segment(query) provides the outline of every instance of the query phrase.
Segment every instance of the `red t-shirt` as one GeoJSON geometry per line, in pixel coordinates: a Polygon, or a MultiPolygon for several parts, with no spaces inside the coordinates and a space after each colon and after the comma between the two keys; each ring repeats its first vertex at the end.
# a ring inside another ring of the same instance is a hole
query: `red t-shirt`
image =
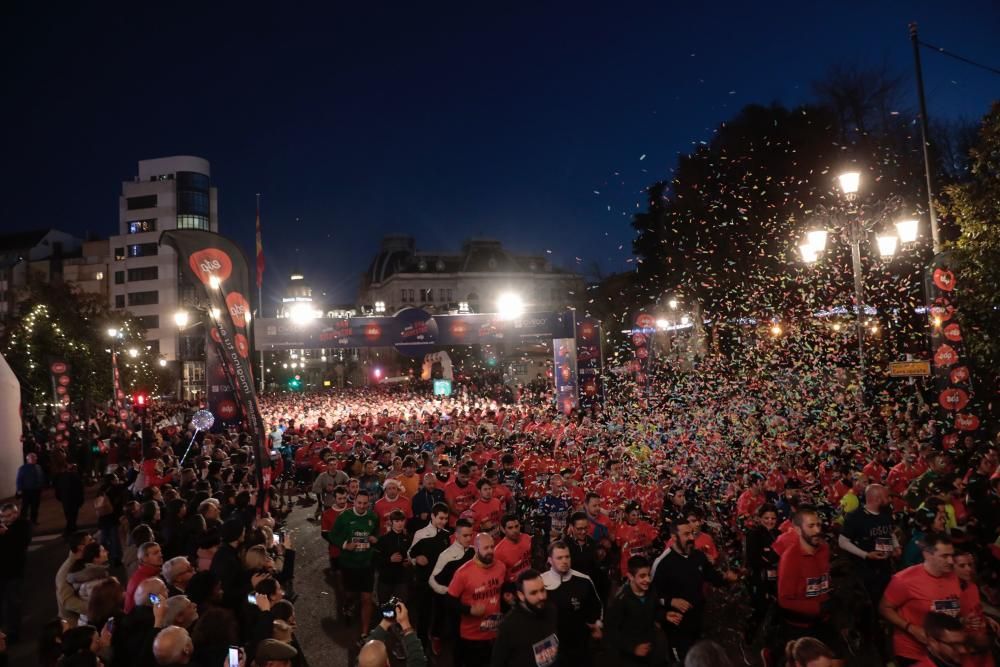
{"type": "Polygon", "coordinates": [[[502,507],[500,501],[496,498],[491,498],[489,501],[477,500],[472,504],[467,514],[469,515],[473,522],[473,529],[476,533],[480,531],[484,522],[490,524],[490,530],[494,530],[498,528],[502,515],[502,507]]]}
{"type": "Polygon", "coordinates": [[[830,583],[829,548],[825,542],[820,542],[812,554],[804,552],[800,540],[796,540],[781,553],[778,571],[778,603],[781,608],[818,620],[821,616],[821,604],[829,598],[830,583]]]}
{"type": "Polygon", "coordinates": [[[755,517],[758,510],[764,503],[766,499],[763,493],[758,493],[751,489],[746,489],[739,497],[737,501],[737,517],[755,517]]]}
{"type": "MultiPolygon", "coordinates": [[[[906,622],[922,628],[926,615],[931,611],[937,611],[954,616],[960,616],[962,611],[960,582],[954,573],[939,577],[935,577],[928,573],[923,564],[917,564],[894,574],[882,598],[900,614],[906,622]]],[[[896,655],[912,659],[919,659],[927,655],[926,648],[909,634],[897,628],[893,633],[893,648],[896,655]]]]}
{"type": "Polygon", "coordinates": [[[634,525],[628,524],[627,522],[618,524],[614,526],[612,536],[613,541],[620,546],[628,544],[638,552],[648,546],[657,536],[657,531],[652,525],[645,521],[641,520],[634,525]]]}
{"type": "MultiPolygon", "coordinates": [[[[321,519],[321,532],[328,533],[333,527],[338,517],[345,511],[351,507],[348,503],[343,508],[339,510],[333,507],[327,508],[323,513],[321,519]]],[[[330,558],[336,558],[340,555],[341,551],[340,547],[330,543],[328,550],[330,558]]]]}
{"type": "Polygon", "coordinates": [[[374,511],[379,520],[380,532],[387,533],[390,529],[388,514],[397,509],[402,510],[408,520],[412,517],[412,505],[410,500],[403,495],[399,495],[394,501],[390,501],[387,497],[380,498],[375,504],[374,511]]]}
{"type": "Polygon", "coordinates": [[[531,564],[532,537],[523,533],[516,544],[505,538],[501,539],[496,545],[494,551],[495,558],[503,563],[506,567],[507,576],[506,580],[511,583],[524,570],[529,568],[531,564]]]}
{"type": "Polygon", "coordinates": [[[485,614],[478,616],[462,613],[460,623],[460,635],[461,639],[478,641],[495,639],[501,618],[500,608],[501,588],[506,576],[506,566],[496,558],[489,567],[481,566],[475,558],[458,568],[448,588],[448,595],[458,599],[462,605],[473,606],[481,604],[485,606],[485,614]]]}
{"type": "Polygon", "coordinates": [[[454,479],[444,486],[443,490],[447,501],[452,510],[452,515],[450,522],[453,526],[456,519],[469,509],[477,497],[477,491],[474,485],[470,482],[463,488],[458,486],[457,482],[454,479]]]}

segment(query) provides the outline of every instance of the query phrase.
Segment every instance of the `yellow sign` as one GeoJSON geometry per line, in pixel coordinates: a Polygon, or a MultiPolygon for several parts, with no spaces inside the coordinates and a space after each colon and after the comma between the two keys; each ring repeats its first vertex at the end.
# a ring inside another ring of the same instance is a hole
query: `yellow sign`
{"type": "Polygon", "coordinates": [[[889,365],[889,375],[892,377],[914,377],[916,376],[925,377],[930,375],[931,369],[930,362],[926,360],[914,361],[892,362],[889,365]]]}

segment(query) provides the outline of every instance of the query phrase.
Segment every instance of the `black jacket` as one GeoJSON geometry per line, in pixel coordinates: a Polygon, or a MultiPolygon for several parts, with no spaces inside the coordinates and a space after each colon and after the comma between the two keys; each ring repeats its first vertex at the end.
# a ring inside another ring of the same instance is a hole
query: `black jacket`
{"type": "Polygon", "coordinates": [[[670,624],[669,630],[684,633],[700,631],[705,604],[704,585],[706,581],[718,586],[724,584],[724,578],[710,563],[704,553],[692,546],[687,557],[674,549],[668,549],[654,562],[652,591],[658,599],[664,614],[671,609],[670,600],[674,598],[684,599],[691,604],[691,608],[683,614],[683,619],[677,627],[670,624]]]}
{"type": "Polygon", "coordinates": [[[548,598],[557,610],[558,620],[558,634],[561,650],[564,657],[574,656],[574,663],[583,661],[575,657],[587,651],[590,632],[589,624],[593,624],[602,617],[602,603],[593,581],[587,576],[573,569],[564,578],[550,569],[541,575],[548,594],[548,598]]]}
{"type": "Polygon", "coordinates": [[[231,609],[239,609],[243,601],[240,599],[243,589],[244,571],[238,550],[227,543],[223,543],[213,557],[210,568],[211,572],[218,577],[222,587],[224,604],[231,609]]]}
{"type": "Polygon", "coordinates": [[[542,612],[530,610],[520,603],[514,606],[501,621],[497,637],[492,650],[491,667],[549,667],[560,664],[558,660],[559,642],[557,638],[557,611],[551,603],[547,604],[542,612]]]}
{"type": "Polygon", "coordinates": [[[446,530],[439,530],[434,536],[419,538],[419,531],[414,537],[414,541],[409,550],[409,557],[413,564],[414,580],[418,586],[426,587],[439,555],[449,546],[451,533],[446,530]],[[426,556],[428,564],[423,566],[417,564],[415,559],[419,556],[426,556]]]}
{"type": "Polygon", "coordinates": [[[31,541],[31,527],[27,519],[16,519],[0,537],[0,580],[23,578],[26,564],[26,554],[31,541]]]}
{"type": "Polygon", "coordinates": [[[654,591],[652,587],[643,598],[637,597],[632,591],[630,584],[626,583],[611,600],[607,612],[605,623],[605,636],[614,656],[624,664],[654,664],[653,651],[643,659],[635,656],[634,651],[639,644],[648,643],[657,644],[656,622],[661,616],[662,609],[659,605],[654,591]]]}
{"type": "Polygon", "coordinates": [[[403,584],[407,581],[408,573],[407,568],[402,561],[394,564],[391,560],[392,554],[399,553],[405,561],[407,554],[407,550],[409,539],[405,532],[397,533],[391,531],[379,537],[374,549],[373,557],[374,563],[379,574],[380,582],[387,585],[403,584]]]}

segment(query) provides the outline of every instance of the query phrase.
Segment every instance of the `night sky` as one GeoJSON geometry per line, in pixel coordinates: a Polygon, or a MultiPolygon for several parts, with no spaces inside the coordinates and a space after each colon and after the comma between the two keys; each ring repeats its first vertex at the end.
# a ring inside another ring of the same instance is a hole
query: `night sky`
{"type": "MultiPolygon", "coordinates": [[[[219,193],[221,232],[237,239],[253,256],[254,193],[261,192],[267,293],[278,294],[295,262],[332,302],[354,302],[358,280],[385,233],[410,232],[421,249],[457,250],[466,236],[492,236],[518,251],[550,251],[554,264],[590,275],[630,269],[631,216],[644,202],[643,188],[670,173],[678,155],[711,138],[714,127],[750,103],[794,105],[812,98],[812,83],[836,63],[888,67],[905,78],[904,114],[915,108],[908,21],[917,20],[924,40],[993,66],[1000,66],[1000,7],[995,0],[895,2],[533,2],[337,2],[302,8],[306,3],[132,3],[113,8],[99,3],[6,2],[0,12],[5,131],[0,226],[4,231],[47,227],[106,236],[116,231],[120,182],[134,177],[140,159],[187,153],[208,158],[219,193]]],[[[930,117],[979,119],[1000,94],[1000,77],[926,51],[923,55],[930,117]]]]}

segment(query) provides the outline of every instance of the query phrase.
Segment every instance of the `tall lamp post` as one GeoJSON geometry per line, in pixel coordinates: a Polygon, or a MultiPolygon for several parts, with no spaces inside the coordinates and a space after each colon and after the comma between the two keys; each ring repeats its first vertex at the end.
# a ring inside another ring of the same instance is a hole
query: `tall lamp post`
{"type": "MultiPolygon", "coordinates": [[[[861,260],[861,242],[866,235],[865,227],[859,211],[852,211],[844,225],[847,239],[851,249],[859,361],[859,382],[858,401],[863,405],[864,380],[866,375],[864,340],[865,333],[864,318],[865,314],[863,272],[861,260]]],[[[884,260],[892,259],[900,243],[906,244],[916,241],[918,234],[918,221],[914,219],[906,219],[895,222],[896,234],[884,233],[875,238],[880,257],[884,260]]],[[[827,243],[828,231],[822,227],[807,231],[805,240],[799,247],[802,259],[808,265],[816,262],[820,253],[824,251],[827,243]]],[[[842,192],[846,200],[852,204],[857,200],[860,187],[860,172],[845,172],[838,177],[842,192]]]]}

